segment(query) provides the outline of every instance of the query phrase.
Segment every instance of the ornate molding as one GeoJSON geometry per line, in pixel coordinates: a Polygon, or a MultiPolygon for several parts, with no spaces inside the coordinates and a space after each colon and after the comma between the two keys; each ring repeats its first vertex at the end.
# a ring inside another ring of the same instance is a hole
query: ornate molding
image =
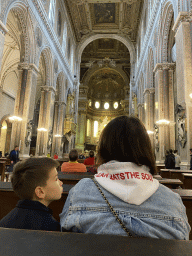
{"type": "Polygon", "coordinates": [[[55,93],[56,92],[55,88],[54,88],[51,86],[41,86],[41,91],[45,91],[50,92],[48,91],[53,92],[55,93]]]}
{"type": "Polygon", "coordinates": [[[151,94],[155,93],[155,88],[146,88],[144,91],[143,95],[145,95],[147,93],[151,94]]]}
{"type": "Polygon", "coordinates": [[[144,108],[144,103],[139,103],[137,106],[137,108],[144,108]]]}
{"type": "Polygon", "coordinates": [[[25,70],[23,69],[27,70],[31,70],[36,72],[37,74],[39,71],[39,70],[35,64],[31,64],[24,62],[23,63],[19,63],[18,66],[18,70],[25,70]]]}
{"type": "Polygon", "coordinates": [[[1,20],[0,21],[0,31],[3,35],[7,35],[5,34],[9,31],[8,30],[1,20]]]}
{"type": "Polygon", "coordinates": [[[192,20],[192,11],[188,12],[179,12],[178,16],[173,27],[173,31],[176,33],[178,30],[178,29],[182,22],[191,22],[192,20]]]}
{"type": "Polygon", "coordinates": [[[62,105],[66,106],[66,103],[63,101],[55,101],[55,104],[59,106],[63,106],[62,105]]]}
{"type": "Polygon", "coordinates": [[[175,70],[176,64],[174,63],[157,63],[153,71],[155,73],[159,70],[175,70]]]}

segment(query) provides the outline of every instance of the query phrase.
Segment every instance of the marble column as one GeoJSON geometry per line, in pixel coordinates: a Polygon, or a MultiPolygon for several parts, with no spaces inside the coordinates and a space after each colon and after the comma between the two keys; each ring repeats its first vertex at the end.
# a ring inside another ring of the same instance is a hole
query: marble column
{"type": "Polygon", "coordinates": [[[23,121],[13,121],[12,127],[11,142],[11,147],[9,148],[13,149],[15,145],[21,146],[20,147],[20,157],[21,159],[29,156],[30,144],[31,134],[28,134],[28,131],[29,123],[33,118],[35,99],[36,88],[37,74],[38,70],[36,66],[33,64],[24,63],[20,63],[18,66],[19,72],[19,76],[18,81],[19,81],[17,93],[15,101],[14,116],[18,116],[23,119],[21,120],[23,121]],[[27,141],[28,138],[28,143],[27,141]]]}
{"type": "Polygon", "coordinates": [[[188,169],[190,162],[190,153],[189,149],[192,148],[192,100],[190,96],[192,92],[192,57],[191,59],[192,53],[192,22],[191,24],[192,17],[192,13],[184,12],[180,12],[175,22],[173,29],[175,33],[176,49],[176,70],[177,92],[177,103],[182,106],[185,110],[185,114],[183,117],[185,120],[185,126],[184,133],[186,133],[186,145],[183,147],[180,143],[180,148],[179,148],[181,159],[181,169],[188,169]]]}
{"type": "Polygon", "coordinates": [[[165,157],[165,150],[169,150],[170,148],[175,149],[175,140],[174,113],[174,109],[173,86],[173,73],[175,68],[175,64],[173,63],[157,63],[155,69],[154,68],[155,78],[155,112],[156,110],[155,116],[156,122],[163,119],[170,121],[170,124],[158,124],[159,128],[159,150],[156,154],[156,159],[158,163],[164,163],[165,157]]]}
{"type": "Polygon", "coordinates": [[[137,107],[138,109],[138,117],[143,123],[144,124],[145,123],[145,119],[144,104],[143,103],[139,103],[137,107]]]}
{"type": "MultiPolygon", "coordinates": [[[[53,110],[54,106],[55,90],[53,87],[49,86],[41,86],[41,97],[40,108],[38,125],[38,129],[43,128],[46,130],[44,131],[37,130],[36,152],[36,155],[42,156],[42,155],[46,156],[48,152],[48,148],[49,140],[53,139],[50,138],[51,134],[53,119],[53,110]]],[[[51,141],[49,142],[52,143],[51,141]]]]}
{"type": "Polygon", "coordinates": [[[62,137],[58,137],[54,135],[58,135],[63,136],[64,130],[64,122],[66,107],[66,103],[62,101],[59,101],[55,102],[55,107],[53,132],[53,136],[52,153],[52,157],[57,151],[59,158],[62,158],[63,151],[62,144],[62,137]]]}

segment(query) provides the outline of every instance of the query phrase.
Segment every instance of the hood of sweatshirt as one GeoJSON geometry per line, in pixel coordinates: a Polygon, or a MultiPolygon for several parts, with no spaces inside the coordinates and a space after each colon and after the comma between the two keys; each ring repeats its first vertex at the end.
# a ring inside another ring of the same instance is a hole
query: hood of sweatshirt
{"type": "Polygon", "coordinates": [[[131,162],[125,162],[111,161],[98,167],[97,173],[94,177],[100,185],[108,191],[122,200],[128,203],[138,205],[142,204],[146,200],[155,193],[159,186],[159,181],[153,178],[149,171],[149,168],[145,166],[139,166],[131,162]]]}

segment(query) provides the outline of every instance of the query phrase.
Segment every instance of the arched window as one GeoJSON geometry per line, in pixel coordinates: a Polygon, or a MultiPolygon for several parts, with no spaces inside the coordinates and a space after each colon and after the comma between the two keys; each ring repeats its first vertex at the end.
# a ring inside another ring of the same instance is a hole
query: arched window
{"type": "Polygon", "coordinates": [[[52,27],[54,23],[55,13],[56,0],[50,0],[49,15],[49,20],[51,21],[52,27]]]}

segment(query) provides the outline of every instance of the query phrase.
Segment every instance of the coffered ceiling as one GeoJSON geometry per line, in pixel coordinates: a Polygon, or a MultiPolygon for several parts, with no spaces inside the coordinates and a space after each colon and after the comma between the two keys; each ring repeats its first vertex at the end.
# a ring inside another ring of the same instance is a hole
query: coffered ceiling
{"type": "Polygon", "coordinates": [[[138,27],[141,15],[142,8],[144,0],[113,0],[109,1],[103,0],[66,0],[65,2],[69,13],[77,41],[80,42],[83,36],[91,34],[103,33],[106,34],[108,33],[113,34],[123,33],[130,38],[131,41],[135,42],[137,37],[138,27]]]}

